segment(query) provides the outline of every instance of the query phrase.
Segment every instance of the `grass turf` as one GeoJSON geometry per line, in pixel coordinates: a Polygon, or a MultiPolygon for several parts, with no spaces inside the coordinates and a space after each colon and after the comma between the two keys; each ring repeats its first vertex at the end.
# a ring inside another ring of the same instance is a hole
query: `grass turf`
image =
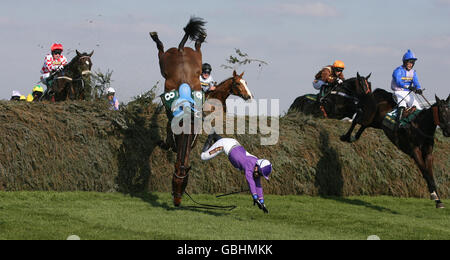
{"type": "Polygon", "coordinates": [[[412,198],[374,197],[336,197],[282,196],[268,195],[265,200],[271,214],[266,215],[254,206],[249,195],[235,195],[218,199],[211,195],[193,195],[194,199],[202,203],[238,206],[234,211],[227,211],[199,209],[187,207],[196,205],[185,196],[181,208],[172,207],[171,196],[167,193],[151,193],[133,196],[116,193],[77,192],[0,192],[0,239],[46,239],[63,240],[72,235],[77,235],[83,240],[111,239],[188,240],[204,239],[227,240],[281,240],[324,239],[350,239],[365,240],[371,235],[376,235],[383,240],[398,239],[450,239],[450,215],[448,209],[435,209],[433,201],[412,198]]]}

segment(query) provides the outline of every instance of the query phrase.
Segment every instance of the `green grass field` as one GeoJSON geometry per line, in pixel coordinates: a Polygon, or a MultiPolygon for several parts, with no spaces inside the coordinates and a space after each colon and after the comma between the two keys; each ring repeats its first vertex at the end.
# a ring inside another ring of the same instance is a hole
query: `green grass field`
{"type": "Polygon", "coordinates": [[[244,239],[264,240],[341,239],[365,240],[371,235],[376,235],[383,240],[398,239],[450,239],[450,209],[434,209],[434,202],[424,199],[382,197],[370,197],[326,198],[303,196],[266,196],[266,202],[271,214],[265,215],[253,205],[249,195],[236,195],[220,198],[210,195],[192,195],[195,200],[202,203],[225,205],[238,205],[233,211],[211,210],[188,208],[196,205],[185,196],[181,208],[173,208],[170,195],[166,193],[153,193],[135,197],[118,193],[72,192],[0,192],[0,240],[9,239],[45,239],[64,240],[71,235],[78,235],[82,240],[113,239],[139,239],[186,240],[207,239],[227,240],[244,239]]]}

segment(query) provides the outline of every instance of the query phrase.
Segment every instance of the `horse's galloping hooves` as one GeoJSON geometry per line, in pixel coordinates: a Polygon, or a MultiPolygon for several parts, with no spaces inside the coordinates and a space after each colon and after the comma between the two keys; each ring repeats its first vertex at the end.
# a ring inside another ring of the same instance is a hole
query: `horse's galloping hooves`
{"type": "Polygon", "coordinates": [[[340,138],[341,141],[351,143],[352,141],[352,140],[351,136],[346,135],[342,135],[340,138]]]}
{"type": "Polygon", "coordinates": [[[176,197],[173,198],[174,206],[179,207],[181,204],[181,196],[180,198],[176,197]]]}
{"type": "Polygon", "coordinates": [[[152,39],[156,41],[157,38],[158,40],[158,36],[157,32],[150,32],[149,34],[152,39]]]}
{"type": "Polygon", "coordinates": [[[436,202],[436,208],[439,209],[445,208],[444,204],[443,203],[439,201],[440,202],[436,202]]]}

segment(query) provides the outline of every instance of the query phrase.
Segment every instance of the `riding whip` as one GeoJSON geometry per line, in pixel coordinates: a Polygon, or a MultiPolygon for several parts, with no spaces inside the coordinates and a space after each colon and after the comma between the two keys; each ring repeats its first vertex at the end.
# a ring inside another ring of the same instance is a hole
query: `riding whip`
{"type": "Polygon", "coordinates": [[[235,194],[243,193],[244,192],[248,192],[249,190],[250,189],[246,189],[239,191],[235,191],[233,192],[220,195],[217,195],[216,198],[223,197],[235,194]]]}

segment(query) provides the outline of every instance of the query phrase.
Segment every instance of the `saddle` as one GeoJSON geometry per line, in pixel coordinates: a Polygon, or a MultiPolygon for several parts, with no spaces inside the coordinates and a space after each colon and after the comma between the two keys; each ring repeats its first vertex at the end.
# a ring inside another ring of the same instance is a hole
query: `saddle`
{"type": "MultiPolygon", "coordinates": [[[[399,119],[400,123],[399,125],[402,127],[406,127],[410,125],[410,124],[416,117],[421,111],[422,110],[418,110],[415,106],[410,108],[406,108],[403,113],[401,118],[399,119]]],[[[398,122],[397,123],[398,112],[398,108],[395,109],[391,111],[392,112],[387,113],[383,121],[383,125],[387,127],[392,130],[394,130],[398,122]]]]}

